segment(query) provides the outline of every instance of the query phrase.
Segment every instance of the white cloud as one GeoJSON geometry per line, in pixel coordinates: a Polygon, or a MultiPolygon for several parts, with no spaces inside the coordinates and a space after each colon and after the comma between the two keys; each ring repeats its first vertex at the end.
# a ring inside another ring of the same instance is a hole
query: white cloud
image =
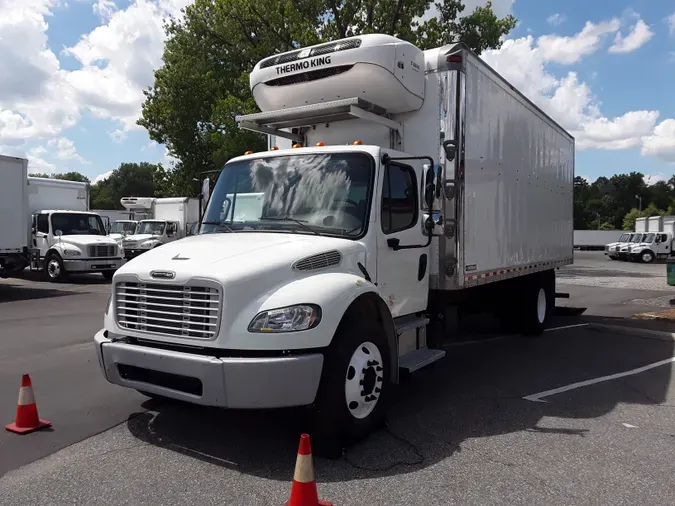
{"type": "Polygon", "coordinates": [[[114,171],[114,169],[105,172],[97,176],[92,180],[92,184],[96,184],[100,182],[105,180],[111,176],[114,171]]]}
{"type": "Polygon", "coordinates": [[[562,41],[566,41],[578,50],[587,55],[599,49],[598,34],[614,26],[614,22],[606,22],[604,30],[599,29],[600,24],[587,23],[583,31],[573,37],[544,36],[536,40],[531,36],[505,41],[501,49],[484,52],[482,58],[509,81],[575,136],[577,149],[594,148],[616,150],[638,147],[643,143],[643,137],[652,134],[659,115],[658,111],[631,111],[614,118],[605,117],[600,111],[600,103],[593,93],[589,85],[581,80],[576,72],[570,72],[560,79],[548,71],[547,63],[567,60],[562,41]],[[582,45],[580,41],[586,41],[586,46],[582,45]]]}
{"type": "Polygon", "coordinates": [[[56,150],[55,156],[60,160],[74,160],[87,165],[90,162],[81,157],[77,152],[76,148],[73,141],[64,137],[58,137],[48,141],[47,145],[56,150]]]}
{"type": "Polygon", "coordinates": [[[644,180],[647,186],[651,186],[659,182],[664,182],[668,180],[668,177],[663,173],[657,173],[655,174],[647,174],[644,176],[644,180]]]}
{"type": "Polygon", "coordinates": [[[564,15],[559,13],[555,13],[547,18],[547,23],[553,26],[557,26],[560,25],[566,21],[567,17],[564,15]]]}
{"type": "Polygon", "coordinates": [[[666,23],[668,24],[669,30],[669,34],[671,35],[675,35],[675,13],[672,14],[666,18],[666,23]]]}
{"type": "Polygon", "coordinates": [[[55,165],[44,160],[44,155],[48,152],[44,146],[38,146],[29,150],[27,155],[28,161],[28,173],[45,173],[52,174],[55,170],[55,165]]]}
{"type": "Polygon", "coordinates": [[[643,139],[641,152],[643,155],[655,157],[670,163],[675,163],[675,119],[666,119],[656,126],[656,127],[650,135],[646,135],[643,139]]]}
{"type": "Polygon", "coordinates": [[[118,10],[116,5],[114,1],[110,0],[96,0],[93,9],[94,13],[100,16],[100,18],[107,21],[111,18],[114,13],[118,10]]]}
{"type": "MultiPolygon", "coordinates": [[[[501,18],[511,13],[516,0],[492,0],[492,9],[497,16],[501,18]]],[[[465,8],[460,17],[466,16],[474,12],[477,7],[486,6],[487,0],[462,0],[465,8]]],[[[428,20],[438,15],[438,9],[437,9],[434,1],[426,12],[418,21],[423,22],[428,20]]]]}
{"type": "Polygon", "coordinates": [[[628,35],[624,37],[620,32],[616,34],[614,44],[607,50],[611,53],[628,53],[637,50],[649,41],[654,35],[650,28],[642,19],[638,19],[628,35]]]}
{"type": "Polygon", "coordinates": [[[123,130],[119,129],[117,129],[109,133],[110,136],[114,142],[119,143],[123,142],[127,137],[127,133],[123,130]]]}
{"type": "Polygon", "coordinates": [[[543,54],[543,58],[547,61],[565,64],[571,64],[576,63],[584,57],[594,53],[598,50],[607,35],[617,32],[621,25],[620,20],[615,18],[611,20],[602,22],[595,24],[588,21],[580,32],[573,36],[544,35],[538,39],[538,47],[543,54]]]}

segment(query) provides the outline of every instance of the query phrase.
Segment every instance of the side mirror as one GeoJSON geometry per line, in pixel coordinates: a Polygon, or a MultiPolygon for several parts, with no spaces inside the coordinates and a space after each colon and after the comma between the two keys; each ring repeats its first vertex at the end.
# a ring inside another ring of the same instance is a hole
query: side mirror
{"type": "Polygon", "coordinates": [[[63,235],[62,231],[57,229],[54,233],[54,237],[55,236],[59,237],[63,235]]]}
{"type": "Polygon", "coordinates": [[[34,234],[35,234],[36,230],[35,227],[31,227],[31,233],[34,234]]]}
{"type": "Polygon", "coordinates": [[[444,150],[447,161],[453,161],[456,155],[457,147],[456,141],[452,140],[445,140],[442,145],[444,150]]]}
{"type": "Polygon", "coordinates": [[[435,173],[433,167],[425,165],[426,170],[425,177],[425,184],[424,197],[425,203],[430,210],[433,206],[435,198],[435,186],[436,186],[434,182],[435,178],[435,173]]]}

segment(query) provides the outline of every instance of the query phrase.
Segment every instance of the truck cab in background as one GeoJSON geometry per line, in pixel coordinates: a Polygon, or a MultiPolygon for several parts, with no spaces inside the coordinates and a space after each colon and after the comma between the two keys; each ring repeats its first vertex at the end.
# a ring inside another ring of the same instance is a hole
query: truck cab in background
{"type": "Polygon", "coordinates": [[[125,236],[122,241],[125,257],[128,261],[145,252],[163,245],[186,237],[193,223],[199,221],[199,200],[195,198],[180,197],[172,198],[132,198],[126,197],[121,200],[122,205],[129,210],[144,210],[148,217],[139,221],[135,233],[125,236]]]}
{"type": "Polygon", "coordinates": [[[109,236],[118,242],[118,245],[122,246],[123,239],[128,236],[136,233],[138,228],[138,221],[132,220],[117,220],[110,224],[109,229],[109,236]]]}
{"type": "Polygon", "coordinates": [[[618,260],[626,260],[629,258],[632,247],[641,243],[646,234],[644,233],[639,232],[635,233],[632,233],[629,240],[618,247],[617,256],[618,260]]]}
{"type": "Polygon", "coordinates": [[[30,264],[31,270],[43,270],[49,281],[56,282],[63,281],[69,273],[100,273],[108,280],[112,279],[114,272],[121,266],[122,260],[120,248],[115,240],[107,236],[107,232],[100,216],[94,213],[83,211],[53,210],[42,210],[32,215],[32,243],[30,264]]]}
{"type": "Polygon", "coordinates": [[[628,232],[622,234],[617,242],[610,243],[605,246],[604,254],[610,259],[615,260],[619,258],[619,249],[623,246],[630,241],[632,234],[628,232]]]}
{"type": "Polygon", "coordinates": [[[666,232],[649,232],[643,235],[640,243],[631,246],[628,252],[628,259],[645,263],[650,263],[658,259],[666,259],[673,256],[674,237],[672,231],[666,232]]]}

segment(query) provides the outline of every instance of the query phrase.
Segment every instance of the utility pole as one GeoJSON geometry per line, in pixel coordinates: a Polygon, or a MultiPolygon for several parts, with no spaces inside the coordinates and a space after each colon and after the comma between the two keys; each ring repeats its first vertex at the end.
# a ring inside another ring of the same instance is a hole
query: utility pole
{"type": "Polygon", "coordinates": [[[639,212],[643,211],[642,210],[642,197],[638,195],[635,195],[635,198],[638,199],[639,203],[639,212]]]}

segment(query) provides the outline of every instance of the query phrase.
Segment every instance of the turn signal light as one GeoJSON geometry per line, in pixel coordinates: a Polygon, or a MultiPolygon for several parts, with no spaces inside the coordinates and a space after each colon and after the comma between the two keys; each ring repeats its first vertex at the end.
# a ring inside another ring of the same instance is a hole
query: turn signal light
{"type": "Polygon", "coordinates": [[[297,143],[293,145],[292,148],[302,148],[302,144],[301,143],[297,143]]]}
{"type": "Polygon", "coordinates": [[[244,155],[248,155],[253,154],[253,151],[251,150],[249,150],[245,152],[244,155]]]}
{"type": "Polygon", "coordinates": [[[270,151],[279,150],[279,147],[277,146],[272,146],[270,149],[270,151]]]}
{"type": "Polygon", "coordinates": [[[360,140],[355,140],[353,143],[353,145],[362,145],[362,141],[360,140]]]}
{"type": "Polygon", "coordinates": [[[318,147],[325,146],[325,142],[321,141],[318,142],[314,145],[318,147]]]}

